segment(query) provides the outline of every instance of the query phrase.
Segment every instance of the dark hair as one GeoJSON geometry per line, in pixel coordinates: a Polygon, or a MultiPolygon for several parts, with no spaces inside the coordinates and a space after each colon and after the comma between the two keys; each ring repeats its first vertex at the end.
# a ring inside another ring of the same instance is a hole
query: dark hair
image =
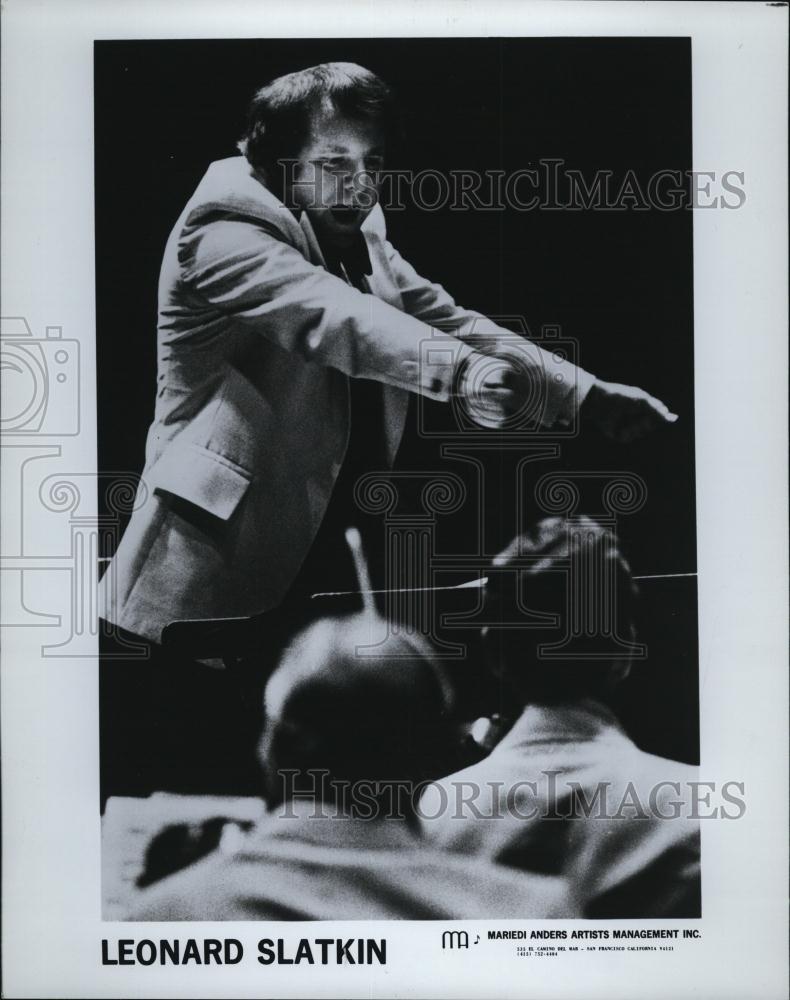
{"type": "MultiPolygon", "coordinates": [[[[637,594],[628,564],[620,551],[615,534],[587,516],[572,519],[547,518],[516,539],[494,560],[488,579],[486,602],[490,625],[486,640],[489,659],[500,665],[503,678],[502,698],[506,702],[514,697],[521,702],[557,703],[592,696],[609,702],[613,693],[614,664],[629,663],[629,651],[617,646],[611,634],[585,635],[566,653],[556,650],[553,659],[541,654],[539,647],[561,643],[573,618],[579,614],[582,600],[588,608],[601,608],[602,595],[588,588],[590,583],[607,582],[605,618],[615,626],[618,638],[629,644],[635,638],[634,615],[637,594]],[[526,612],[556,616],[557,625],[526,624],[526,612]],[[576,566],[576,576],[588,579],[586,591],[582,581],[568,576],[568,564],[576,566]]],[[[522,707],[503,704],[502,709],[522,707]]]]}
{"type": "Polygon", "coordinates": [[[377,122],[384,128],[387,143],[391,145],[400,133],[392,90],[374,73],[354,63],[334,62],[322,64],[276,78],[255,93],[249,108],[247,130],[237,146],[255,168],[271,174],[278,161],[295,158],[300,151],[306,135],[310,113],[322,106],[328,106],[354,120],[377,122]]]}

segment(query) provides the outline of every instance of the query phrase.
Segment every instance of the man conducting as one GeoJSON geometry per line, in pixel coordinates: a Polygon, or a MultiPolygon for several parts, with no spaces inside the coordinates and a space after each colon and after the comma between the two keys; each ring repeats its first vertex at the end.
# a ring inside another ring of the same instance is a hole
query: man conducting
{"type": "Polygon", "coordinates": [[[394,107],[390,89],[370,71],[353,64],[331,62],[278,78],[258,92],[253,101],[242,155],[212,163],[175,225],[165,251],[159,286],[158,373],[155,414],[148,436],[139,502],[101,585],[100,614],[114,626],[155,644],[172,620],[253,615],[277,607],[289,596],[332,585],[343,528],[353,520],[353,484],[360,473],[390,467],[401,440],[410,392],[444,402],[474,383],[472,407],[489,425],[518,411],[538,392],[543,426],[572,421],[580,405],[607,434],[628,439],[676,417],[641,389],[604,382],[526,341],[516,351],[511,333],[455,303],[443,288],[420,277],[387,240],[375,188],[393,129],[394,107]],[[484,379],[458,378],[482,359],[487,365],[484,379]]]}

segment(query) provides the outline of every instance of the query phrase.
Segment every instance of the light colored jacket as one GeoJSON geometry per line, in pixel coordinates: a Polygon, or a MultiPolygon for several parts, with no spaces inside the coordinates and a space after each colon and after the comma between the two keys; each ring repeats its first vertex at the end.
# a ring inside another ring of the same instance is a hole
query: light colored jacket
{"type": "Polygon", "coordinates": [[[575,904],[585,917],[692,917],[700,915],[700,846],[699,807],[693,783],[698,781],[698,768],[642,752],[626,735],[608,709],[594,701],[562,706],[530,706],[487,758],[428,787],[419,804],[426,837],[437,847],[503,864],[523,871],[564,876],[574,886],[575,904]]]}
{"type": "Polygon", "coordinates": [[[524,875],[474,859],[448,855],[424,844],[402,819],[365,819],[327,815],[316,817],[314,805],[301,802],[290,804],[291,817],[273,814],[266,818],[229,853],[218,852],[142,891],[129,901],[126,919],[142,921],[215,920],[353,920],[499,918],[542,919],[578,917],[564,878],[524,875]]]}
{"type": "MultiPolygon", "coordinates": [[[[165,250],[159,285],[158,364],[156,404],[135,511],[100,586],[100,615],[129,631],[158,642],[163,627],[173,620],[250,615],[277,607],[294,580],[316,534],[345,455],[349,431],[349,378],[360,377],[383,382],[386,450],[391,463],[402,437],[409,391],[447,401],[456,364],[476,353],[469,340],[488,354],[497,338],[513,336],[479,314],[458,307],[442,287],[422,279],[386,240],[383,214],[377,205],[362,227],[372,267],[365,294],[328,271],[306,214],[299,219],[278,200],[242,156],[212,163],[172,230],[165,250]],[[197,517],[184,518],[173,506],[172,495],[196,507],[197,517]]],[[[593,380],[586,372],[523,340],[526,364],[533,366],[545,386],[544,424],[570,420],[593,380]]]]}

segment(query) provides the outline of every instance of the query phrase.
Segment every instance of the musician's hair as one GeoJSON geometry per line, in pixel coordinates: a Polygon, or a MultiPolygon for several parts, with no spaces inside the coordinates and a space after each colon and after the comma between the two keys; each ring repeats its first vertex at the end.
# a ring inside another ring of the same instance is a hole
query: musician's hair
{"type": "Polygon", "coordinates": [[[259,753],[266,773],[269,803],[288,798],[288,789],[277,773],[290,772],[291,792],[314,792],[323,800],[332,799],[332,788],[336,783],[375,782],[388,794],[387,783],[415,783],[437,775],[424,773],[432,742],[438,738],[452,706],[452,689],[430,645],[422,637],[404,632],[389,635],[385,620],[361,614],[340,618],[326,618],[315,622],[293,640],[267,684],[265,694],[266,723],[259,753]],[[315,774],[326,772],[327,782],[316,788],[315,774]]]}
{"type": "Polygon", "coordinates": [[[487,660],[501,679],[501,708],[506,712],[513,699],[526,703],[559,703],[589,697],[611,702],[618,681],[629,674],[630,656],[616,647],[608,626],[613,626],[618,637],[628,644],[635,639],[634,614],[637,593],[628,564],[613,533],[588,517],[570,519],[547,518],[516,538],[496,557],[489,572],[486,601],[487,619],[494,622],[483,632],[487,660]],[[580,636],[567,650],[545,648],[559,645],[571,632],[571,624],[586,613],[589,621],[607,623],[599,635],[580,636]],[[602,578],[608,583],[602,593],[600,585],[602,578]]]}
{"type": "Polygon", "coordinates": [[[276,78],[256,92],[249,106],[247,128],[237,146],[252,165],[272,179],[277,175],[276,166],[279,161],[297,158],[307,134],[310,114],[322,108],[334,110],[353,120],[379,123],[383,128],[388,146],[401,134],[393,93],[389,86],[371,71],[353,63],[331,61],[276,78]]]}

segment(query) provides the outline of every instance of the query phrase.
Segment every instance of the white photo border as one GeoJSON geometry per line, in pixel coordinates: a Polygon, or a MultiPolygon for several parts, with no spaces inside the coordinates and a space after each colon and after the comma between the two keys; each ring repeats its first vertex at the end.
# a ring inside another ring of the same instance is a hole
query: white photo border
{"type": "MultiPolygon", "coordinates": [[[[745,3],[537,3],[389,0],[386,5],[357,2],[129,0],[111,4],[97,0],[5,0],[2,15],[2,313],[25,318],[37,338],[52,326],[80,345],[80,433],[35,445],[65,473],[96,472],[92,42],[97,39],[424,36],[680,36],[692,39],[694,169],[744,172],[747,201],[738,211],[697,209],[694,218],[694,307],[702,780],[744,782],[747,811],[739,821],[703,821],[703,919],[670,924],[701,929],[701,937],[668,952],[580,954],[525,968],[512,948],[450,954],[441,948],[442,926],[416,921],[363,926],[388,940],[388,964],[382,967],[260,966],[256,961],[258,938],[311,936],[316,927],[303,924],[114,925],[100,919],[100,857],[97,657],[43,659],[41,629],[12,627],[3,634],[2,681],[4,994],[16,997],[500,996],[505,997],[784,997],[787,989],[788,698],[787,667],[787,6],[745,3]],[[234,967],[142,968],[101,966],[101,938],[236,937],[245,944],[245,961],[234,967]]],[[[30,582],[29,605],[67,613],[68,573],[54,569],[30,582]]],[[[3,554],[15,555],[19,517],[32,517],[21,490],[3,486],[3,554]]],[[[69,541],[42,519],[42,544],[60,552],[69,541]]],[[[321,937],[360,934],[362,924],[321,924],[321,937]]],[[[20,461],[21,451],[2,447],[4,482],[20,461]]]]}

